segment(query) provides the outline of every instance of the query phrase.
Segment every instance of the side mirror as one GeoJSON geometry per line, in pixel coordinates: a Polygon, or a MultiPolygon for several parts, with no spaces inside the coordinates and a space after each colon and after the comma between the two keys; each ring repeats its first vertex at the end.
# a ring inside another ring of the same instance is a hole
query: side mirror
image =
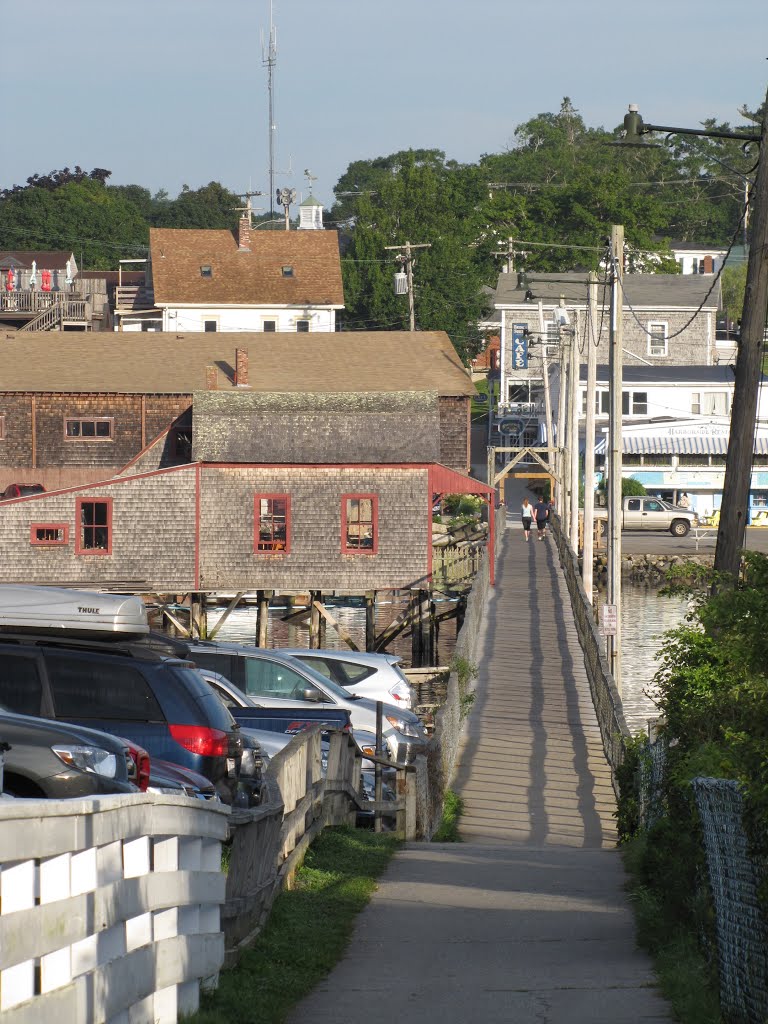
{"type": "Polygon", "coordinates": [[[325,699],[323,694],[319,689],[309,686],[302,691],[302,700],[309,702],[321,702],[325,699]]]}

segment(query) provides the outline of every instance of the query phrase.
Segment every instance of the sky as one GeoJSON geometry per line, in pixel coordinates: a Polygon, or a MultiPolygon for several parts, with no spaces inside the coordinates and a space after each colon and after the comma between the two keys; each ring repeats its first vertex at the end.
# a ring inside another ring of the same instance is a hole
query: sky
{"type": "MultiPolygon", "coordinates": [[[[329,207],[334,186],[350,163],[413,148],[438,148],[449,158],[466,163],[513,146],[515,126],[542,112],[556,112],[567,94],[589,127],[616,127],[632,101],[648,122],[692,128],[708,117],[739,123],[738,106],[758,106],[768,85],[768,4],[763,0],[618,0],[613,5],[597,0],[412,0],[401,4],[376,0],[274,0],[272,10],[278,48],[274,78],[276,186],[296,187],[301,199],[308,194],[305,168],[315,176],[314,195],[329,207]]],[[[135,184],[176,195],[184,184],[194,189],[214,180],[235,192],[269,189],[267,76],[261,39],[269,34],[270,0],[39,0],[0,0],[0,93],[5,108],[0,143],[0,188],[23,182],[31,175],[65,167],[108,168],[112,184],[135,184]]],[[[267,195],[253,204],[269,207],[267,195]]]]}

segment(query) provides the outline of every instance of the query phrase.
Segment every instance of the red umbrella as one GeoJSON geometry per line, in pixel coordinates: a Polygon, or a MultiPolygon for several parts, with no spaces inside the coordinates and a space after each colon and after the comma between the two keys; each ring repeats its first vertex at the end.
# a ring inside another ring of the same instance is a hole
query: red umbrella
{"type": "Polygon", "coordinates": [[[13,291],[15,287],[15,280],[14,273],[12,268],[10,268],[7,273],[7,281],[6,286],[8,291],[13,291]]]}
{"type": "Polygon", "coordinates": [[[51,271],[48,269],[43,269],[41,273],[41,289],[47,292],[51,291],[52,279],[51,271]]]}

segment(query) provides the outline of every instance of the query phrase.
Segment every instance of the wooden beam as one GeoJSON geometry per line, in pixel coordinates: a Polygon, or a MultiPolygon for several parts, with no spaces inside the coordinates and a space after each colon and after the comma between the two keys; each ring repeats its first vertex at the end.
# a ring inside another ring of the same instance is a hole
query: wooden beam
{"type": "Polygon", "coordinates": [[[318,601],[313,601],[313,606],[324,619],[337,631],[339,638],[353,650],[359,652],[358,646],[335,618],[330,614],[322,603],[318,601]]]}
{"type": "Polygon", "coordinates": [[[281,617],[281,621],[287,623],[295,623],[299,624],[309,619],[311,612],[310,608],[302,608],[301,610],[292,612],[287,615],[281,617]]]}
{"type": "Polygon", "coordinates": [[[239,602],[243,596],[244,592],[238,592],[228,605],[225,611],[208,635],[208,639],[214,639],[217,634],[239,602]]]}
{"type": "Polygon", "coordinates": [[[382,650],[411,624],[412,612],[410,604],[406,609],[397,616],[379,635],[375,640],[373,651],[378,652],[382,650]]]}
{"type": "Polygon", "coordinates": [[[173,615],[166,606],[162,606],[162,612],[180,632],[184,638],[191,638],[191,630],[186,627],[180,622],[178,618],[173,615]]]}

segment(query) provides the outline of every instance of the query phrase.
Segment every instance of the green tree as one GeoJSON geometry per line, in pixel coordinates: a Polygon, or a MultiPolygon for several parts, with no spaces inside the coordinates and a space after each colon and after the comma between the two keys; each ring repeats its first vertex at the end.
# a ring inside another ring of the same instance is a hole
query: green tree
{"type": "Polygon", "coordinates": [[[185,184],[175,200],[153,203],[152,224],[157,227],[222,229],[235,227],[238,216],[235,210],[243,205],[240,196],[231,192],[219,183],[212,181],[207,185],[193,191],[185,184]]]}

